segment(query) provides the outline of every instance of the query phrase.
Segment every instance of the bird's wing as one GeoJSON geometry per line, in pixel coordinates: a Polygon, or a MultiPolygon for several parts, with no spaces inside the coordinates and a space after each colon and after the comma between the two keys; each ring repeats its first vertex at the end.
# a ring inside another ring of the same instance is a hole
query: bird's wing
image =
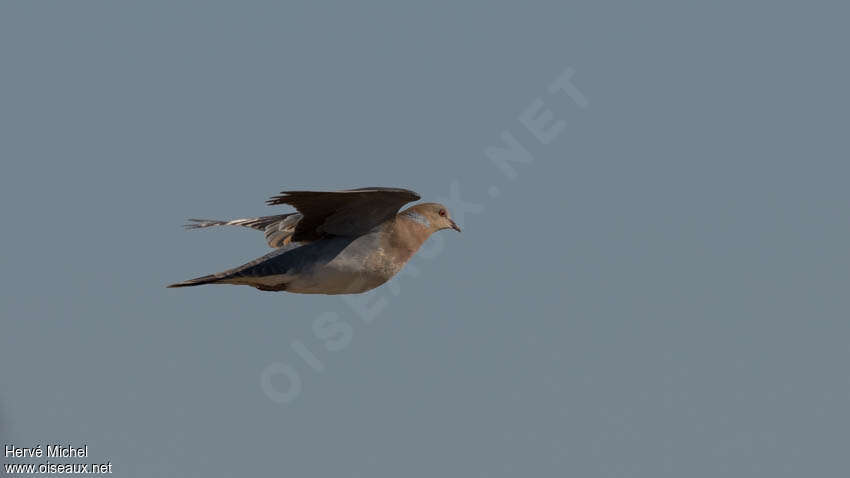
{"type": "Polygon", "coordinates": [[[296,213],[268,216],[230,220],[188,219],[189,223],[185,224],[183,228],[190,229],[196,229],[214,226],[231,225],[235,225],[247,227],[259,230],[265,230],[268,225],[281,221],[296,213]]]}
{"type": "Polygon", "coordinates": [[[296,225],[303,216],[298,213],[289,213],[285,214],[250,218],[237,219],[228,221],[218,220],[196,219],[189,219],[190,223],[183,226],[187,229],[196,229],[214,226],[231,225],[249,227],[257,230],[264,231],[266,239],[270,247],[277,248],[289,243],[296,225]]]}
{"type": "Polygon", "coordinates": [[[270,247],[279,248],[292,242],[292,237],[297,225],[303,217],[301,213],[286,214],[286,218],[269,224],[264,229],[266,239],[270,247]]]}
{"type": "Polygon", "coordinates": [[[392,218],[404,204],[421,199],[418,194],[407,189],[373,187],[339,191],[284,191],[268,200],[269,205],[287,204],[296,208],[303,217],[296,223],[290,240],[294,242],[315,240],[325,235],[356,236],[367,232],[388,219],[392,218]]]}

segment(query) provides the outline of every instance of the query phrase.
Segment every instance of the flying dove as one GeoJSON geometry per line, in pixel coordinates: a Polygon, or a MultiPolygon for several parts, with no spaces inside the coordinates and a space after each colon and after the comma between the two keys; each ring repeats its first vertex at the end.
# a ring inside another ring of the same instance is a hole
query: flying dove
{"type": "Polygon", "coordinates": [[[407,189],[373,187],[338,191],[285,191],[267,201],[269,205],[289,204],[298,212],[228,221],[193,219],[184,227],[191,229],[222,225],[238,225],[264,231],[269,247],[276,248],[273,252],[233,269],[173,284],[167,287],[184,287],[208,284],[229,284],[248,285],[264,291],[281,291],[310,294],[347,294],[362,293],[380,286],[396,274],[434,232],[445,229],[460,230],[443,205],[436,203],[420,203],[398,213],[403,204],[421,199],[418,194],[407,189]]]}

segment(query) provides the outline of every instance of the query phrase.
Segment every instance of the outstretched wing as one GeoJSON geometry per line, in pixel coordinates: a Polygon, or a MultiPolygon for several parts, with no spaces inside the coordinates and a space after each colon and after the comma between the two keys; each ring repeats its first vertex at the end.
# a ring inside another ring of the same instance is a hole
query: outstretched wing
{"type": "Polygon", "coordinates": [[[249,227],[257,230],[264,231],[266,239],[270,247],[274,248],[278,248],[289,243],[292,235],[295,229],[295,226],[302,217],[300,213],[289,213],[287,214],[239,219],[227,221],[218,220],[196,219],[189,219],[190,223],[183,226],[187,229],[196,229],[217,226],[231,225],[249,227]]]}
{"type": "Polygon", "coordinates": [[[325,235],[356,236],[367,232],[388,219],[392,218],[404,204],[421,199],[418,194],[408,189],[372,187],[339,191],[284,191],[268,200],[269,205],[287,204],[296,208],[303,217],[296,223],[290,240],[294,242],[315,240],[325,235]]]}

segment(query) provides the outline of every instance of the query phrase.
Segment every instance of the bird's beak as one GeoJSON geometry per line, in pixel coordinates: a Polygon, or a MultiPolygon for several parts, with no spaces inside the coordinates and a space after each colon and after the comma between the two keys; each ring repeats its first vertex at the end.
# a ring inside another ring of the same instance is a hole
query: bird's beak
{"type": "Polygon", "coordinates": [[[452,229],[456,230],[457,232],[461,232],[461,230],[457,224],[452,220],[450,218],[449,222],[450,221],[452,229]]]}

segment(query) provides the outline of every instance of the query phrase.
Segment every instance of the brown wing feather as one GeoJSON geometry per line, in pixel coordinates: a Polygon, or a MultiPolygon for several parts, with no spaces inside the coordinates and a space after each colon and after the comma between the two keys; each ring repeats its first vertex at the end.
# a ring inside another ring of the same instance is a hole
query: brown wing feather
{"type": "Polygon", "coordinates": [[[298,213],[288,213],[279,215],[229,220],[189,219],[190,223],[183,225],[188,229],[196,229],[205,228],[213,226],[225,226],[229,225],[249,227],[264,232],[268,245],[273,248],[279,248],[291,242],[291,237],[299,220],[301,219],[302,215],[298,213]]]}
{"type": "Polygon", "coordinates": [[[248,227],[258,230],[265,230],[271,224],[284,220],[295,213],[239,219],[231,220],[188,219],[189,223],[182,226],[187,229],[197,229],[215,226],[232,225],[248,227]]]}
{"type": "Polygon", "coordinates": [[[266,226],[265,231],[265,237],[270,247],[278,248],[292,242],[292,236],[298,223],[301,219],[303,215],[296,213],[292,213],[280,221],[272,223],[266,226]]]}
{"type": "Polygon", "coordinates": [[[268,200],[269,205],[287,204],[296,208],[303,216],[297,223],[290,240],[294,242],[315,240],[325,235],[356,236],[365,233],[395,215],[403,204],[421,199],[418,194],[406,189],[373,187],[339,191],[284,191],[268,200]]]}

